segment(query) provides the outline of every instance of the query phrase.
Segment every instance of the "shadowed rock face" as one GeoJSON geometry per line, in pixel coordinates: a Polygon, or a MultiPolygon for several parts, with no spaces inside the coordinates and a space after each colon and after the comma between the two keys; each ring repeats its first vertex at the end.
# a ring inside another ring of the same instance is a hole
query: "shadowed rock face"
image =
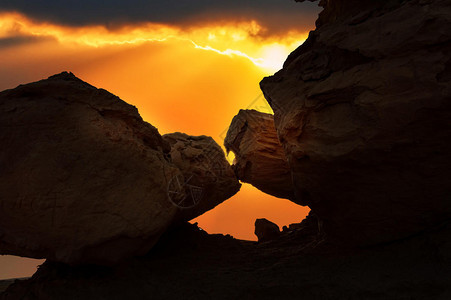
{"type": "Polygon", "coordinates": [[[398,6],[403,0],[386,0],[382,1],[376,0],[295,0],[295,2],[318,2],[319,6],[324,8],[316,22],[317,28],[335,22],[342,22],[350,18],[356,18],[361,19],[367,17],[372,14],[376,14],[393,8],[398,6]]]}
{"type": "MultiPolygon", "coordinates": [[[[98,89],[66,72],[45,80],[25,85],[0,93],[0,224],[0,254],[10,254],[36,258],[43,258],[72,264],[83,263],[110,264],[128,256],[144,254],[153,246],[160,236],[175,220],[186,221],[201,214],[236,193],[240,185],[225,162],[224,153],[216,153],[222,168],[227,169],[228,178],[219,180],[223,184],[221,192],[202,202],[202,206],[187,208],[174,205],[168,195],[173,190],[172,179],[177,178],[184,182],[184,161],[169,158],[174,152],[170,144],[162,138],[155,127],[143,121],[139,115],[137,109],[104,90],[98,89]]],[[[217,151],[218,145],[197,143],[198,151],[217,151]]]]}
{"type": "Polygon", "coordinates": [[[264,242],[277,239],[280,235],[280,230],[278,225],[264,218],[260,218],[262,219],[257,219],[255,222],[255,230],[254,232],[257,237],[259,242],[264,242]]]}
{"type": "Polygon", "coordinates": [[[352,239],[358,243],[375,243],[403,237],[436,225],[451,217],[451,121],[451,84],[450,79],[451,27],[451,5],[449,1],[363,1],[358,10],[348,8],[347,1],[322,1],[326,7],[320,18],[320,27],[309,35],[309,39],[289,56],[282,70],[261,82],[261,87],[275,114],[275,125],[292,171],[297,202],[310,206],[314,212],[324,223],[324,228],[330,236],[352,239]]]}
{"type": "Polygon", "coordinates": [[[278,139],[274,124],[273,116],[253,110],[240,110],[239,114],[234,117],[227,133],[224,143],[227,150],[235,153],[235,161],[233,167],[239,179],[244,182],[249,183],[264,192],[277,197],[289,199],[295,201],[291,177],[291,173],[281,144],[278,139]]]}
{"type": "Polygon", "coordinates": [[[181,133],[164,134],[163,139],[171,145],[170,155],[172,163],[180,169],[183,177],[174,177],[169,185],[170,192],[169,197],[176,205],[182,208],[178,213],[176,218],[183,221],[192,219],[213,208],[238,192],[241,186],[225,156],[224,152],[221,148],[211,137],[203,136],[191,136],[181,133]]]}
{"type": "Polygon", "coordinates": [[[53,299],[57,300],[86,299],[203,299],[368,299],[374,300],[397,299],[449,299],[451,295],[451,254],[450,225],[435,232],[426,233],[393,243],[347,252],[326,243],[309,228],[311,223],[306,220],[296,228],[282,232],[277,239],[263,243],[236,240],[228,236],[210,235],[191,224],[185,224],[166,233],[146,257],[132,258],[121,264],[108,268],[89,266],[69,267],[63,264],[45,262],[31,279],[16,282],[0,295],[0,300],[33,299],[53,299]]]}

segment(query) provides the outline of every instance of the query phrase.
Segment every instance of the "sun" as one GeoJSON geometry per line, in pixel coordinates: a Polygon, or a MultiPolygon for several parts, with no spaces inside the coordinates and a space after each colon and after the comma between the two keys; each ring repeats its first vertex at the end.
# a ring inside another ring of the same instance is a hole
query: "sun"
{"type": "Polygon", "coordinates": [[[271,72],[275,72],[281,69],[287,57],[292,50],[292,49],[284,45],[279,44],[275,43],[276,44],[267,45],[262,48],[261,53],[262,62],[259,66],[271,72]]]}

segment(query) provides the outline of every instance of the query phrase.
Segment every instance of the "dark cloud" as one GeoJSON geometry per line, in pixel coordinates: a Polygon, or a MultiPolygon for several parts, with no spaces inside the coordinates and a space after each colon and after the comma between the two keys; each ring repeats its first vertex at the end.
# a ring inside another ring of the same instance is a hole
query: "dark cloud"
{"type": "Polygon", "coordinates": [[[13,36],[15,37],[0,38],[0,50],[4,49],[21,45],[29,45],[29,44],[42,42],[52,40],[52,38],[46,37],[26,36],[13,36]]]}
{"type": "Polygon", "coordinates": [[[317,5],[312,3],[297,3],[293,0],[169,0],[154,1],[144,0],[33,0],[2,0],[0,4],[0,11],[17,11],[36,19],[70,25],[81,25],[102,24],[108,26],[114,26],[123,24],[147,21],[180,25],[192,24],[194,22],[210,21],[220,19],[248,20],[255,19],[272,30],[277,30],[283,28],[299,28],[312,27],[319,11],[317,5]]]}

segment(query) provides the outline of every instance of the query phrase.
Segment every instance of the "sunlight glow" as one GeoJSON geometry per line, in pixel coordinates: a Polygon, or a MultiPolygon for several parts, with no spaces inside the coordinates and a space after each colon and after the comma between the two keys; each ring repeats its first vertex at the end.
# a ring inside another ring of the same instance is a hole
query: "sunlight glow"
{"type": "Polygon", "coordinates": [[[278,43],[270,45],[264,46],[262,48],[262,53],[261,64],[258,66],[271,70],[278,70],[282,68],[283,64],[287,57],[292,51],[296,47],[300,45],[300,43],[295,43],[295,45],[291,45],[277,44],[278,43]]]}
{"type": "MultiPolygon", "coordinates": [[[[267,113],[274,113],[261,92],[259,83],[263,78],[279,70],[288,55],[306,39],[309,28],[304,26],[298,30],[270,35],[267,30],[255,21],[240,22],[226,21],[190,25],[185,23],[183,27],[151,23],[130,24],[119,27],[90,26],[74,27],[36,21],[17,13],[0,14],[0,90],[13,88],[20,84],[36,81],[64,71],[70,71],[86,82],[115,94],[128,103],[137,107],[142,118],[157,128],[161,134],[180,131],[190,135],[207,135],[213,137],[218,144],[222,145],[231,121],[240,109],[253,109],[267,113]]],[[[255,219],[265,217],[281,226],[301,221],[308,212],[308,208],[264,194],[246,183],[239,193],[212,210],[192,221],[199,222],[199,226],[211,233],[231,234],[237,238],[255,240],[254,229],[255,219]]],[[[0,278],[28,276],[34,273],[38,262],[29,260],[16,260],[10,257],[0,258],[0,278]]],[[[235,157],[232,151],[226,158],[231,164],[235,157]]]]}
{"type": "Polygon", "coordinates": [[[48,23],[40,23],[29,19],[23,15],[16,13],[5,13],[0,15],[0,38],[25,37],[51,38],[64,45],[83,45],[95,48],[118,45],[139,45],[151,42],[166,42],[170,40],[186,41],[197,49],[207,51],[212,51],[220,55],[245,58],[268,73],[278,71],[289,53],[306,39],[308,33],[292,31],[282,36],[264,36],[265,29],[255,21],[200,25],[184,29],[164,24],[146,23],[135,25],[127,25],[114,29],[109,29],[103,26],[70,27],[48,23]]]}

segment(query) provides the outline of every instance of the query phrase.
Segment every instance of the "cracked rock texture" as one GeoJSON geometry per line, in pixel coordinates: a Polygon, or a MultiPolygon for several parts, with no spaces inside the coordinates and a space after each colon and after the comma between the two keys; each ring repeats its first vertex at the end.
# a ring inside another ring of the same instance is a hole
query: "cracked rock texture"
{"type": "Polygon", "coordinates": [[[228,130],[224,143],[227,151],[232,151],[235,155],[235,160],[233,167],[239,179],[244,182],[249,183],[265,193],[281,198],[289,199],[295,202],[291,177],[291,172],[286,159],[283,148],[278,139],[274,124],[273,116],[269,114],[259,112],[255,110],[240,110],[237,116],[234,117],[228,130]]]}
{"type": "MultiPolygon", "coordinates": [[[[184,174],[179,169],[184,162],[174,159],[174,165],[170,157],[174,151],[170,143],[161,137],[156,128],[142,120],[137,109],[104,90],[96,88],[65,72],[41,81],[25,85],[0,93],[0,219],[0,254],[10,254],[74,264],[82,263],[111,264],[129,256],[144,254],[155,244],[161,234],[176,220],[188,220],[201,214],[234,194],[239,185],[236,179],[232,184],[235,190],[224,192],[229,186],[224,184],[222,194],[214,196],[212,204],[206,198],[201,207],[181,208],[175,205],[168,196],[174,177],[184,181],[184,174]]],[[[224,154],[216,160],[226,169],[224,154]]],[[[207,145],[209,150],[217,151],[218,146],[207,145]]],[[[204,151],[203,144],[198,144],[199,151],[204,151]]],[[[230,175],[227,180],[234,181],[230,175]]]]}
{"type": "Polygon", "coordinates": [[[171,147],[170,155],[172,163],[174,164],[181,170],[183,179],[179,178],[174,178],[170,183],[171,192],[181,192],[180,194],[174,193],[170,193],[169,198],[181,207],[191,209],[183,209],[178,212],[177,219],[184,220],[190,220],[213,208],[238,192],[241,186],[232,168],[226,159],[224,152],[218,144],[211,137],[205,136],[190,136],[183,133],[171,133],[163,136],[163,139],[169,143],[171,147]]]}
{"type": "Polygon", "coordinates": [[[324,1],[320,3],[326,8],[320,15],[316,30],[310,33],[308,40],[288,57],[282,70],[261,82],[261,87],[275,114],[275,125],[293,175],[296,202],[308,205],[322,221],[327,234],[361,244],[376,243],[404,237],[435,226],[451,217],[451,88],[451,1],[355,1],[324,1]]]}

